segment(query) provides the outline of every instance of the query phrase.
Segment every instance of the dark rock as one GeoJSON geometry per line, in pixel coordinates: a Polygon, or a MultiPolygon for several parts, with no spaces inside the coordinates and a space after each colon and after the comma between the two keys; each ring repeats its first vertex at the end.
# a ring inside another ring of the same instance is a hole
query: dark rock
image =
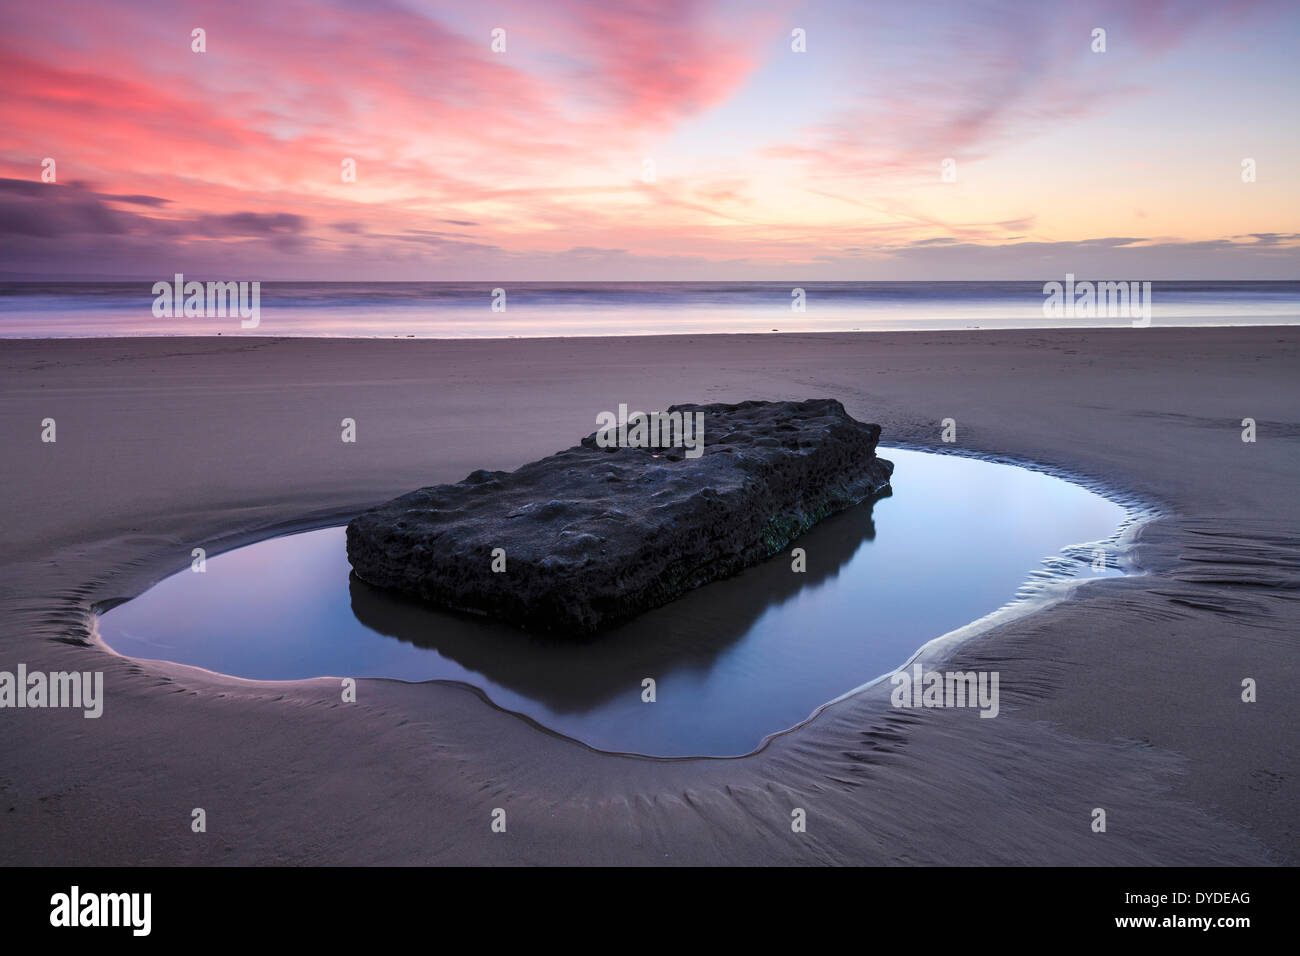
{"type": "Polygon", "coordinates": [[[359,515],[347,528],[348,557],[357,576],[368,583],[414,595],[437,605],[501,618],[535,630],[582,635],[622,621],[777,553],[819,520],[876,494],[887,487],[893,464],[874,455],[880,426],[854,421],[838,401],[829,400],[674,406],[668,411],[704,414],[703,455],[690,459],[681,448],[600,448],[594,432],[576,446],[510,472],[476,471],[459,483],[426,488],[402,496],[359,515]],[[492,572],[492,551],[505,551],[506,571],[492,572]]]}

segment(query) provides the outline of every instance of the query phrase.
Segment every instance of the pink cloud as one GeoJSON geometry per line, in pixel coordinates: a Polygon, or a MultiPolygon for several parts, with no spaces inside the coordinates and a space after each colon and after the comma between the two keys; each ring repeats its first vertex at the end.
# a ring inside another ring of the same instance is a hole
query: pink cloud
{"type": "MultiPolygon", "coordinates": [[[[887,249],[939,232],[968,241],[995,241],[1012,221],[1033,224],[1032,210],[1008,207],[995,216],[941,218],[916,212],[898,184],[933,174],[942,157],[970,161],[1046,126],[1101,110],[1135,90],[1142,78],[1123,71],[1091,77],[1064,51],[1084,43],[1095,17],[1107,23],[1114,43],[1165,52],[1214,13],[1209,4],[1105,2],[1076,15],[1051,6],[991,4],[967,9],[956,21],[926,5],[883,9],[830,2],[828,17],[846,37],[891,38],[840,67],[833,86],[838,115],[810,102],[803,128],[781,129],[764,150],[709,165],[685,154],[677,172],[646,184],[638,177],[643,142],[670,142],[681,129],[723,111],[768,67],[787,68],[789,18],[802,8],[686,0],[560,0],[487,4],[487,13],[510,30],[510,52],[494,55],[486,33],[432,4],[280,2],[150,2],[87,6],[59,1],[11,7],[0,47],[0,82],[8,92],[0,140],[0,176],[36,182],[45,155],[58,161],[60,191],[22,198],[24,222],[39,221],[38,200],[62,226],[31,254],[86,260],[111,249],[110,236],[133,255],[260,259],[262,248],[309,264],[435,261],[457,256],[502,262],[582,248],[627,250],[626,255],[809,260],[825,251],[871,244],[887,249]],[[847,209],[842,221],[770,205],[759,186],[783,176],[812,196],[839,198],[847,209]],[[206,29],[207,53],[190,51],[190,30],[206,29]],[[340,162],[356,159],[357,183],[341,182],[340,162]],[[851,221],[858,208],[871,209],[875,225],[851,221]],[[879,195],[861,199],[864,179],[879,195]],[[95,186],[61,191],[75,180],[95,186]]],[[[752,101],[740,124],[762,122],[752,101]]]]}

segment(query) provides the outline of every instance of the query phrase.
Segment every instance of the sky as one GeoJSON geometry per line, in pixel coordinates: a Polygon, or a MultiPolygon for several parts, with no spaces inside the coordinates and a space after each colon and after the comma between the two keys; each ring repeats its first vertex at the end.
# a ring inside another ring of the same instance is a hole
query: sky
{"type": "Polygon", "coordinates": [[[1130,0],[1061,2],[708,2],[704,0],[553,0],[442,2],[26,2],[4,1],[0,44],[0,275],[9,276],[343,280],[914,280],[1035,279],[1073,273],[1136,279],[1300,277],[1300,3],[1130,0]]]}

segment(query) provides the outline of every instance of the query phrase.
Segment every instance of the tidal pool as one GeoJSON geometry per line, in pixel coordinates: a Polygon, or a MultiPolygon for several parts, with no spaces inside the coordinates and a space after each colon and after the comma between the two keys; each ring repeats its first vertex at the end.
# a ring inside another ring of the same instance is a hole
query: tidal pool
{"type": "Polygon", "coordinates": [[[583,644],[546,640],[493,621],[436,610],[370,586],[351,576],[342,526],[278,537],[208,558],[205,573],[179,572],[98,618],[98,635],[115,652],[134,658],[174,661],[248,679],[287,680],[325,676],[459,681],[480,688],[497,705],[602,750],[662,756],[725,756],[751,753],[764,738],[796,725],[827,702],[900,667],[925,643],[1005,606],[1034,578],[1119,574],[1112,557],[1101,570],[1088,543],[1108,540],[1128,516],[1122,506],[1069,482],[1019,467],[947,455],[880,449],[895,465],[892,494],[831,517],[793,543],[806,551],[806,573],[794,573],[788,550],[730,579],[713,583],[583,644]],[[642,681],[655,679],[656,702],[642,702],[642,681]]]}

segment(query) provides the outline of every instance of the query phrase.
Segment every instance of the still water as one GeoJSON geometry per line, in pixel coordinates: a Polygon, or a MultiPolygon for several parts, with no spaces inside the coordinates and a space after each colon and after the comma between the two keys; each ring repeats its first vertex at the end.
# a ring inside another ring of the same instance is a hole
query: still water
{"type": "Polygon", "coordinates": [[[1087,560],[1062,560],[1061,548],[1107,539],[1127,517],[1122,507],[1073,483],[1018,467],[944,455],[881,449],[895,464],[892,495],[832,516],[794,543],[806,551],[807,572],[793,573],[788,553],[709,585],[584,644],[550,642],[498,623],[429,608],[364,584],[350,575],[342,526],[275,538],[208,558],[205,573],[179,572],[99,618],[98,630],[106,644],[124,656],[179,662],[249,679],[284,680],[323,676],[396,678],[405,681],[454,680],[480,687],[494,703],[599,749],[664,756],[745,754],[767,736],[798,724],[823,704],[902,665],[921,645],[1004,606],[1045,563],[1078,576],[1120,573],[1095,570],[1087,560]],[[642,702],[642,680],[656,680],[656,702],[642,702]]]}

